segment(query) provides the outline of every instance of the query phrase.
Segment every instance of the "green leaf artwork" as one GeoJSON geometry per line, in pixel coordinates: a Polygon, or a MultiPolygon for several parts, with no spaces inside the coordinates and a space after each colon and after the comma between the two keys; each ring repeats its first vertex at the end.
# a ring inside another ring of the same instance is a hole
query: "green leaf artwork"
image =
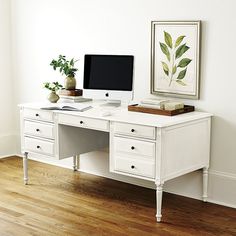
{"type": "Polygon", "coordinates": [[[171,48],[172,48],[172,38],[170,34],[164,31],[164,36],[166,44],[171,48]]]}
{"type": "Polygon", "coordinates": [[[178,47],[183,40],[185,36],[179,36],[176,41],[175,44],[175,48],[178,47]]]}
{"type": "Polygon", "coordinates": [[[168,60],[169,62],[170,60],[170,53],[167,46],[163,43],[160,43],[160,46],[162,51],[166,56],[168,60]]]}
{"type": "Polygon", "coordinates": [[[187,69],[180,71],[180,74],[179,72],[178,76],[176,80],[181,80],[185,77],[187,69]]]}
{"type": "Polygon", "coordinates": [[[183,68],[187,66],[192,60],[188,58],[183,58],[179,63],[177,67],[179,67],[183,68]]]}
{"type": "Polygon", "coordinates": [[[169,74],[169,70],[168,65],[164,62],[162,62],[163,69],[166,75],[168,76],[169,74]]]}
{"type": "Polygon", "coordinates": [[[175,65],[172,70],[172,74],[174,75],[176,73],[177,69],[176,65],[175,65]]]}
{"type": "Polygon", "coordinates": [[[188,65],[191,63],[192,59],[186,57],[182,58],[185,53],[191,48],[185,44],[187,43],[185,43],[181,44],[186,36],[184,35],[179,36],[174,42],[173,38],[170,33],[164,31],[164,42],[159,42],[161,50],[166,57],[168,61],[161,61],[162,67],[163,70],[169,82],[169,86],[171,86],[172,82],[175,81],[178,85],[183,86],[187,86],[187,83],[183,81],[186,75],[188,65]]]}
{"type": "Polygon", "coordinates": [[[181,45],[176,51],[175,56],[176,60],[177,59],[181,57],[189,48],[190,47],[186,46],[186,44],[181,45]]]}

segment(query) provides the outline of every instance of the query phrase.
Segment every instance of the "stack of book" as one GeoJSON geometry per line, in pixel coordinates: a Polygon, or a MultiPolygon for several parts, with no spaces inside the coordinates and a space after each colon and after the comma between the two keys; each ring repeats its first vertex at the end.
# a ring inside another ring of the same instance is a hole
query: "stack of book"
{"type": "Polygon", "coordinates": [[[71,90],[63,89],[59,91],[59,95],[62,96],[82,96],[83,92],[83,90],[81,89],[73,89],[71,90]]]}
{"type": "Polygon", "coordinates": [[[89,98],[85,98],[82,96],[66,96],[60,95],[60,102],[67,103],[75,103],[86,102],[91,101],[93,100],[89,98]]]}
{"type": "Polygon", "coordinates": [[[67,103],[74,103],[87,102],[92,100],[93,99],[87,98],[85,98],[82,96],[83,92],[81,89],[69,90],[63,89],[59,91],[60,98],[60,102],[67,103]]]}
{"type": "Polygon", "coordinates": [[[148,108],[157,109],[166,110],[170,111],[184,108],[184,104],[182,102],[166,100],[162,99],[148,98],[143,100],[142,100],[139,106],[141,107],[148,108]]]}

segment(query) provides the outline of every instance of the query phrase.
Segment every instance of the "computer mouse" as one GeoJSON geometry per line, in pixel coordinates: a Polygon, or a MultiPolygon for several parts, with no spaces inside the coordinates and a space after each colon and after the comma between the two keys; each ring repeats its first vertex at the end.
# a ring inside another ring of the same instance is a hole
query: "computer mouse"
{"type": "Polygon", "coordinates": [[[101,111],[101,116],[105,117],[106,116],[111,116],[113,114],[109,111],[103,111],[102,113],[101,111]]]}

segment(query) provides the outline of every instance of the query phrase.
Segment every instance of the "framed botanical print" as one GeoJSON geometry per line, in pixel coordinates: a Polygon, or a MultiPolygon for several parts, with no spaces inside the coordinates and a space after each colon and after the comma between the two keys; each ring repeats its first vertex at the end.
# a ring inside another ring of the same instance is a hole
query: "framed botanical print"
{"type": "Polygon", "coordinates": [[[199,99],[199,80],[200,36],[200,21],[152,21],[151,62],[151,94],[177,97],[195,99],[199,99]]]}

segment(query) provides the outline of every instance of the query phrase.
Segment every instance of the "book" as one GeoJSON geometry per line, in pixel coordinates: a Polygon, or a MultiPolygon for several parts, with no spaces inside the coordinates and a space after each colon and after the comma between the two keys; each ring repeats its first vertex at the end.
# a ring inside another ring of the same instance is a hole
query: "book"
{"type": "Polygon", "coordinates": [[[171,101],[173,102],[168,102],[164,104],[164,108],[165,110],[169,110],[170,111],[184,108],[184,103],[175,101],[171,101]]]}
{"type": "Polygon", "coordinates": [[[56,106],[52,106],[50,105],[43,107],[39,108],[45,110],[56,110],[69,111],[73,111],[82,112],[88,110],[92,108],[92,106],[83,104],[75,104],[71,105],[65,104],[57,104],[56,106]]]}
{"type": "Polygon", "coordinates": [[[81,96],[67,96],[61,95],[60,97],[60,101],[64,102],[65,103],[76,103],[85,102],[92,101],[92,99],[90,98],[85,98],[81,96]]]}
{"type": "Polygon", "coordinates": [[[158,108],[162,108],[162,107],[165,103],[169,101],[170,100],[162,99],[148,98],[141,101],[142,106],[143,105],[145,104],[146,105],[155,105],[160,107],[158,108]]]}
{"type": "Polygon", "coordinates": [[[163,109],[163,106],[160,105],[150,104],[141,103],[137,106],[147,108],[159,109],[163,109]]]}
{"type": "Polygon", "coordinates": [[[61,95],[68,96],[82,96],[83,92],[83,90],[81,89],[77,89],[71,90],[63,89],[59,91],[59,93],[60,97],[61,95]]]}

